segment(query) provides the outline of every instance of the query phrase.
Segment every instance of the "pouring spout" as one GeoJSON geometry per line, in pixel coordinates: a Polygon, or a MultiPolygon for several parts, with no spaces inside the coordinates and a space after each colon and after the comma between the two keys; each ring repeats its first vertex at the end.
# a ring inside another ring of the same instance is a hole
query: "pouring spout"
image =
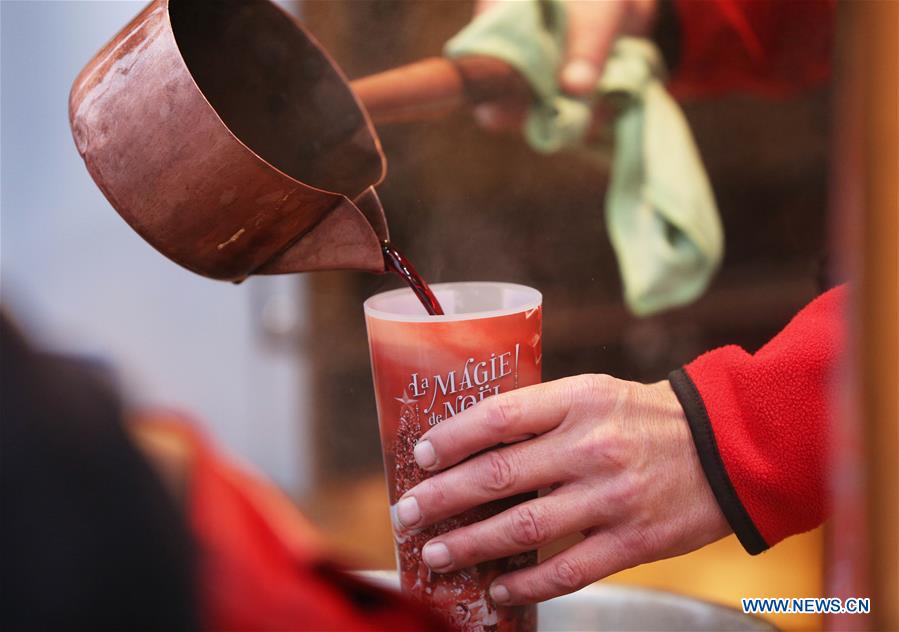
{"type": "Polygon", "coordinates": [[[254,274],[278,274],[330,270],[360,270],[375,273],[385,273],[385,264],[381,246],[389,237],[385,215],[379,199],[373,188],[369,187],[354,202],[342,196],[335,207],[323,217],[319,223],[280,254],[256,270],[254,274]]]}

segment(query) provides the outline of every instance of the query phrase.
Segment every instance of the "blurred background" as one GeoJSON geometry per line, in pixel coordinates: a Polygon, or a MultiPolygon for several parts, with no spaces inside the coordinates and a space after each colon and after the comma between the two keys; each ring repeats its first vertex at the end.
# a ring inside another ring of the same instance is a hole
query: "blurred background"
{"type": "MultiPolygon", "coordinates": [[[[2,303],[34,340],[49,348],[94,359],[114,372],[133,406],[162,406],[189,412],[219,444],[273,478],[323,529],[339,552],[359,567],[392,568],[394,562],[361,303],[369,295],[398,285],[392,278],[347,272],[251,279],[240,285],[213,282],[185,271],[158,254],[120,219],[91,180],[72,142],[67,115],[68,86],[88,59],[142,7],[142,2],[2,1],[2,303]]],[[[608,174],[575,156],[537,156],[519,138],[485,134],[466,112],[424,124],[385,125],[379,131],[389,163],[388,178],[380,189],[393,237],[429,281],[498,280],[531,284],[544,293],[544,380],[585,372],[601,372],[639,381],[656,381],[708,349],[732,342],[754,351],[834,279],[828,278],[828,184],[832,94],[822,89],[783,102],[737,97],[686,105],[685,109],[713,183],[726,231],[726,261],[706,296],[691,306],[649,319],[636,319],[624,309],[616,263],[604,227],[601,207],[608,174]]],[[[441,52],[442,44],[471,18],[470,2],[311,0],[281,3],[301,18],[352,79],[441,52]]],[[[732,537],[691,555],[630,570],[610,579],[666,589],[736,605],[740,596],[824,596],[824,537],[820,530],[791,539],[761,557],[750,558],[732,537]]],[[[775,617],[782,626],[820,627],[815,616],[775,617]]]]}
{"type": "Polygon", "coordinates": [[[76,75],[99,48],[140,11],[145,2],[0,1],[2,86],[2,302],[21,326],[39,343],[63,352],[85,356],[109,366],[133,403],[175,408],[192,414],[221,444],[251,461],[293,494],[306,494],[313,476],[309,454],[311,383],[307,357],[278,338],[282,332],[306,324],[308,278],[258,277],[239,286],[212,282],[183,270],[150,248],[114,211],[90,177],[74,146],[68,120],[68,91],[76,75]]]}

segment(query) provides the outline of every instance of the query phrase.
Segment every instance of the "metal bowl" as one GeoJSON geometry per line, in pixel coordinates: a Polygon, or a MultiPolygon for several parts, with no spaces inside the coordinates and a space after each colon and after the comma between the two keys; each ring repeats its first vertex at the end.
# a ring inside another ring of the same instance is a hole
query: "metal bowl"
{"type": "MultiPolygon", "coordinates": [[[[776,627],[764,620],[740,612],[731,608],[666,592],[608,584],[594,584],[576,592],[540,604],[538,629],[542,631],[601,631],[605,630],[626,631],[631,630],[644,632],[657,631],[776,631],[776,627]]],[[[361,575],[382,586],[398,589],[398,577],[394,571],[363,571],[361,575]]]]}

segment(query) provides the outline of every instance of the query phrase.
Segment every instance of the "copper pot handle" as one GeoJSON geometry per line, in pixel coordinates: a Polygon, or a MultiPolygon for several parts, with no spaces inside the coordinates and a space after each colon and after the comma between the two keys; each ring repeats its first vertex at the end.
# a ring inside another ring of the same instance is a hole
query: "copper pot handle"
{"type": "Polygon", "coordinates": [[[357,96],[366,108],[374,123],[406,122],[431,119],[445,115],[462,106],[495,100],[527,102],[532,98],[532,91],[523,76],[515,69],[504,61],[489,56],[470,56],[452,60],[440,57],[434,57],[352,81],[351,85],[357,96]]]}

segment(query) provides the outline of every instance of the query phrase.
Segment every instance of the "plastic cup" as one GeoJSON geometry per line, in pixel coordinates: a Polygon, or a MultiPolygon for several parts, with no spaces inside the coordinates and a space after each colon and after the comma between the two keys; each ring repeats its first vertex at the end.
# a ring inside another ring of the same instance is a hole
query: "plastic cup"
{"type": "Polygon", "coordinates": [[[541,381],[541,356],[542,295],[527,286],[504,283],[476,282],[439,284],[432,287],[446,314],[442,316],[429,316],[408,288],[371,296],[364,304],[381,438],[394,530],[401,589],[429,606],[457,630],[531,631],[536,629],[536,606],[499,607],[489,598],[489,586],[498,575],[537,563],[535,551],[444,574],[432,573],[421,559],[421,549],[429,539],[450,530],[490,517],[536,494],[520,495],[478,507],[426,529],[410,532],[401,530],[395,515],[395,505],[403,493],[430,476],[416,464],[412,452],[421,435],[438,423],[451,423],[454,415],[488,397],[541,381]]]}

